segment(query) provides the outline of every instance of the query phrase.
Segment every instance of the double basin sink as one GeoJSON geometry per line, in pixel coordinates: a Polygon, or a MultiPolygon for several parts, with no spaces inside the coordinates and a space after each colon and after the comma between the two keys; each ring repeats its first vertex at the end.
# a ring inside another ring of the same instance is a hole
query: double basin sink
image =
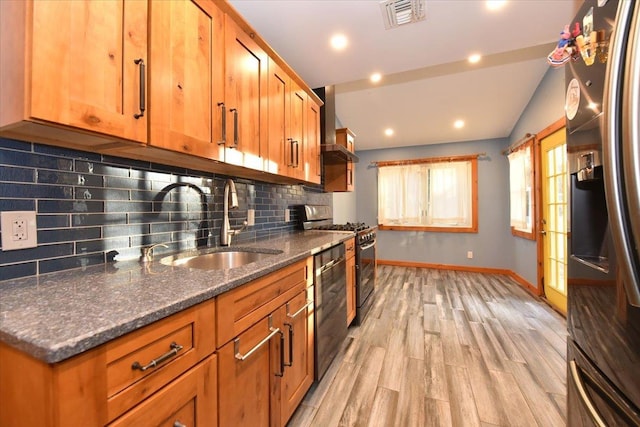
{"type": "Polygon", "coordinates": [[[165,265],[192,268],[206,270],[226,270],[244,266],[259,261],[269,258],[284,252],[280,250],[260,248],[216,248],[195,252],[186,252],[168,256],[161,258],[160,263],[165,265]]]}

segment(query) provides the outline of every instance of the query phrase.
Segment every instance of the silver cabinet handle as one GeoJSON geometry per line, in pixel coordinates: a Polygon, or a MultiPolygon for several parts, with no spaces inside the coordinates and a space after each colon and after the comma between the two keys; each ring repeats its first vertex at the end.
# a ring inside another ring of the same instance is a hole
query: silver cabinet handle
{"type": "Polygon", "coordinates": [[[173,424],[173,427],[187,427],[186,425],[179,421],[175,421],[173,424]]]}
{"type": "Polygon", "coordinates": [[[289,312],[289,303],[286,304],[287,317],[293,319],[296,317],[306,309],[313,304],[313,300],[307,300],[307,303],[297,311],[295,313],[291,314],[289,312]]]}
{"type": "Polygon", "coordinates": [[[262,346],[270,340],[274,335],[281,333],[281,330],[278,328],[270,327],[270,333],[251,349],[246,353],[244,355],[240,353],[239,347],[240,345],[240,339],[236,338],[234,341],[234,350],[235,356],[234,356],[237,360],[244,361],[249,357],[262,346]]]}
{"type": "Polygon", "coordinates": [[[234,116],[234,131],[233,148],[237,148],[239,143],[239,138],[238,131],[239,133],[238,110],[235,108],[230,109],[234,116]]]}
{"type": "Polygon", "coordinates": [[[179,351],[183,349],[183,346],[173,342],[170,345],[171,350],[155,359],[151,360],[148,364],[143,366],[139,362],[135,362],[131,365],[132,370],[139,370],[143,372],[149,369],[157,366],[169,359],[177,355],[179,351]]]}
{"type": "Polygon", "coordinates": [[[221,108],[221,139],[222,140],[218,141],[218,145],[226,145],[226,108],[224,102],[220,102],[216,104],[221,108]]]}
{"type": "Polygon", "coordinates": [[[580,369],[574,359],[569,362],[571,376],[574,383],[580,395],[581,400],[585,405],[591,417],[595,424],[599,427],[607,427],[607,425],[597,411],[586,390],[580,373],[580,369]]]}

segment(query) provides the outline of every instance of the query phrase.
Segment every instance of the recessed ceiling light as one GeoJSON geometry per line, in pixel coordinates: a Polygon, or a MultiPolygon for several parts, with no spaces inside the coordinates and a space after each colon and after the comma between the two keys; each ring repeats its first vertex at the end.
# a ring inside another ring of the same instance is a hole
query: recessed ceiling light
{"type": "Polygon", "coordinates": [[[332,47],[336,50],[342,50],[347,47],[348,42],[346,37],[342,34],[337,34],[332,37],[330,42],[332,47]]]}
{"type": "Polygon", "coordinates": [[[502,9],[506,4],[506,0],[487,0],[486,2],[486,6],[488,10],[495,11],[502,9]]]}
{"type": "Polygon", "coordinates": [[[376,83],[380,81],[382,77],[383,76],[379,73],[373,73],[370,77],[371,82],[376,83]]]}
{"type": "Polygon", "coordinates": [[[465,126],[465,122],[462,120],[456,120],[454,123],[454,127],[458,129],[460,129],[464,127],[465,126]]]}
{"type": "Polygon", "coordinates": [[[390,128],[388,128],[384,130],[385,134],[385,135],[390,136],[392,136],[394,134],[394,130],[390,128]]]}
{"type": "Polygon", "coordinates": [[[481,59],[481,55],[476,53],[477,54],[473,54],[468,57],[468,61],[473,64],[476,63],[478,63],[481,59]]]}

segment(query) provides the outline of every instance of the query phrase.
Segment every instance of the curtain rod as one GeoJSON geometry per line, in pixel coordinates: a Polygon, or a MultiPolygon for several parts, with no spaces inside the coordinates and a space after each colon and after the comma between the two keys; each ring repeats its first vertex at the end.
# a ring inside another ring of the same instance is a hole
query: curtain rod
{"type": "Polygon", "coordinates": [[[536,137],[536,134],[526,133],[524,137],[512,144],[504,150],[503,149],[501,153],[504,155],[508,155],[517,150],[520,146],[524,144],[530,140],[536,137]]]}
{"type": "Polygon", "coordinates": [[[377,167],[380,163],[385,166],[390,166],[415,164],[428,163],[445,162],[460,161],[481,157],[485,157],[487,155],[486,151],[481,153],[471,154],[467,155],[451,156],[429,158],[413,159],[402,160],[392,161],[371,161],[370,165],[377,167]]]}

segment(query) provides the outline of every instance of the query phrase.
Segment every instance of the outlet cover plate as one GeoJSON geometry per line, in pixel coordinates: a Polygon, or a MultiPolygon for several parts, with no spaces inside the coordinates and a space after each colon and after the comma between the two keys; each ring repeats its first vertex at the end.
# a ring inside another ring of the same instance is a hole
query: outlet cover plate
{"type": "Polygon", "coordinates": [[[255,225],[255,210],[253,209],[248,209],[247,214],[247,224],[248,226],[252,226],[255,225]]]}
{"type": "Polygon", "coordinates": [[[36,211],[2,211],[0,214],[0,224],[2,233],[2,250],[5,251],[37,247],[37,236],[36,211]]]}

